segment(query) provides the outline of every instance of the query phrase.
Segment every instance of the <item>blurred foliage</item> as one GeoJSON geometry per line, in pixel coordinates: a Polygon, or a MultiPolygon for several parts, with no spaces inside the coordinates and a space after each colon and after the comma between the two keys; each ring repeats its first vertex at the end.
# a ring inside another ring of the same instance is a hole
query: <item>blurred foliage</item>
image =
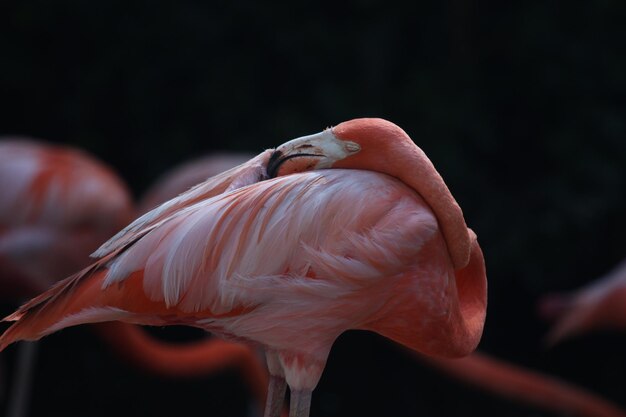
{"type": "MultiPolygon", "coordinates": [[[[483,346],[487,350],[534,367],[543,367],[619,399],[614,364],[624,369],[621,350],[588,340],[575,341],[546,354],[540,341],[546,327],[535,318],[534,301],[544,292],[574,288],[606,272],[626,254],[626,29],[626,3],[618,1],[572,2],[478,2],[457,0],[401,3],[373,1],[288,3],[272,7],[257,1],[121,1],[95,2],[30,0],[0,4],[0,92],[5,107],[0,114],[0,133],[27,135],[86,148],[115,167],[138,195],[162,172],[180,161],[218,149],[258,151],[354,117],[373,116],[388,118],[403,127],[435,163],[465,211],[469,225],[477,231],[486,254],[490,283],[490,308],[483,346]]],[[[364,336],[346,335],[337,350],[345,352],[362,340],[364,336]]],[[[330,416],[345,386],[341,386],[330,398],[330,416]]],[[[342,366],[332,360],[327,374],[337,375],[342,366]]],[[[406,374],[400,379],[411,387],[425,382],[408,382],[406,374]]]]}

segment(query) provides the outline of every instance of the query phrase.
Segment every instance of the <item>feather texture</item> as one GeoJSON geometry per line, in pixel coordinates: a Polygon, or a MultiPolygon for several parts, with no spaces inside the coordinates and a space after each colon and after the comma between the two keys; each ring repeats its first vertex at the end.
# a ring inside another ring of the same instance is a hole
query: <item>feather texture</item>
{"type": "Polygon", "coordinates": [[[280,287],[270,284],[273,280],[294,279],[308,277],[324,277],[324,281],[307,279],[301,283],[315,293],[316,283],[327,285],[335,280],[341,281],[341,285],[367,285],[367,280],[397,274],[414,259],[421,246],[437,229],[436,219],[416,193],[406,194],[406,187],[398,181],[385,176],[364,172],[329,170],[314,172],[267,181],[198,202],[164,219],[159,227],[144,236],[110,263],[104,287],[122,281],[134,271],[145,269],[144,288],[148,297],[188,312],[208,309],[218,314],[231,310],[238,305],[254,303],[243,289],[247,287],[280,287]],[[344,198],[349,198],[355,204],[343,205],[344,198]]]}
{"type": "Polygon", "coordinates": [[[244,164],[231,169],[191,188],[177,197],[162,204],[137,219],[118,233],[94,252],[91,257],[100,258],[117,251],[144,235],[157,226],[170,215],[184,208],[197,202],[243,186],[255,183],[266,178],[266,166],[271,154],[271,150],[267,150],[244,164]]]}
{"type": "Polygon", "coordinates": [[[139,218],[94,252],[102,259],[23,306],[6,320],[18,321],[0,338],[0,349],[16,340],[37,338],[63,326],[114,318],[133,323],[194,325],[225,336],[262,344],[279,365],[292,392],[309,391],[317,384],[333,341],[346,329],[365,329],[375,331],[417,351],[440,356],[462,356],[472,351],[480,339],[486,308],[486,280],[483,256],[474,234],[466,227],[461,210],[430,161],[400,128],[382,119],[356,119],[320,133],[295,139],[219,176],[210,179],[139,218]]]}

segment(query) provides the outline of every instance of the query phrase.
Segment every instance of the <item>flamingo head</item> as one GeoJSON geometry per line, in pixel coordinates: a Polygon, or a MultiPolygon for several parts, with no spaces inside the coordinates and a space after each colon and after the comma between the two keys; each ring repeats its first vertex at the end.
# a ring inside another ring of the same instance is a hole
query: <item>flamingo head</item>
{"type": "Polygon", "coordinates": [[[341,123],[336,126],[315,134],[297,138],[278,147],[273,153],[267,169],[269,178],[300,172],[330,168],[367,169],[384,172],[389,165],[401,157],[400,153],[404,150],[416,147],[406,133],[396,125],[383,119],[375,118],[360,118],[341,123]]]}
{"type": "Polygon", "coordinates": [[[297,138],[285,143],[277,148],[272,154],[267,167],[267,173],[270,178],[319,169],[332,168],[336,162],[361,152],[361,147],[357,142],[346,140],[342,140],[335,135],[332,128],[328,128],[321,132],[314,134],[297,138]]]}

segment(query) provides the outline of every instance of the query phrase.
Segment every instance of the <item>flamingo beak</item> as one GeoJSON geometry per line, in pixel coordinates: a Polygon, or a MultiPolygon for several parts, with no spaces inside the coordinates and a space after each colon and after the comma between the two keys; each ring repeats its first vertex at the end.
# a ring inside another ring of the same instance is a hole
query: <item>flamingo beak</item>
{"type": "Polygon", "coordinates": [[[360,144],[350,141],[342,140],[336,137],[331,129],[327,129],[321,132],[311,135],[300,137],[287,142],[275,149],[269,160],[267,168],[267,174],[269,178],[300,172],[312,170],[330,168],[334,163],[358,152],[361,150],[360,144]]]}

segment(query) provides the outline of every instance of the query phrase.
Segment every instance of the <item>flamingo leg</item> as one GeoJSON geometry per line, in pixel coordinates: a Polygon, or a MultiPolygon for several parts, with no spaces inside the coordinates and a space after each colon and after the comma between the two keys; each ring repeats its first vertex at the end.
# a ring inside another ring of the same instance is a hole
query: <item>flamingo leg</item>
{"type": "Polygon", "coordinates": [[[264,417],[280,417],[285,396],[286,390],[286,382],[284,378],[279,376],[271,375],[269,382],[268,393],[265,410],[264,417]]]}
{"type": "Polygon", "coordinates": [[[25,417],[28,413],[28,408],[30,392],[38,346],[37,342],[21,342],[19,347],[18,356],[17,368],[14,374],[13,389],[9,400],[7,417],[25,417]]]}
{"type": "Polygon", "coordinates": [[[309,417],[311,400],[312,395],[312,391],[304,389],[302,390],[297,390],[291,391],[290,410],[289,417],[309,417]]]}

